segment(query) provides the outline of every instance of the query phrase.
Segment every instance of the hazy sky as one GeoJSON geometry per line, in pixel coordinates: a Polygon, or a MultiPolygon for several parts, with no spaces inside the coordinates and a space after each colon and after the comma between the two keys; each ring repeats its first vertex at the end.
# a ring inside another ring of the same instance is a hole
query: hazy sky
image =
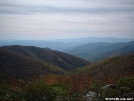
{"type": "Polygon", "coordinates": [[[109,37],[134,38],[134,0],[0,0],[0,39],[45,39],[66,38],[88,37],[109,37]]]}

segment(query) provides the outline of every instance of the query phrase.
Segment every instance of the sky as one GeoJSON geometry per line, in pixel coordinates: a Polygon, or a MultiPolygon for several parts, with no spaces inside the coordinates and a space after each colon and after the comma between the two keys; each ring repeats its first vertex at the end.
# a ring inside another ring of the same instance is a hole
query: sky
{"type": "Polygon", "coordinates": [[[0,38],[1,40],[6,39],[29,40],[58,39],[76,38],[89,37],[107,37],[128,38],[134,38],[134,0],[0,0],[0,38]]]}

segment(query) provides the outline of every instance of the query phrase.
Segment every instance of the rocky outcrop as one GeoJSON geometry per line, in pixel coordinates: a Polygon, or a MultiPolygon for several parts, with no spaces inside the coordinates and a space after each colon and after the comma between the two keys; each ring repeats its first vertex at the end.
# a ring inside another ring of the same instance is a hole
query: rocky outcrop
{"type": "MultiPolygon", "coordinates": [[[[93,91],[89,91],[84,98],[83,101],[97,101],[96,96],[97,98],[97,94],[98,96],[101,94],[98,94],[97,93],[93,91]]],[[[110,85],[103,86],[102,89],[111,88],[112,89],[116,89],[116,86],[113,84],[108,84],[110,85]]]]}
{"type": "Polygon", "coordinates": [[[96,101],[95,98],[97,95],[97,93],[93,91],[89,91],[84,98],[83,101],[96,101]]]}

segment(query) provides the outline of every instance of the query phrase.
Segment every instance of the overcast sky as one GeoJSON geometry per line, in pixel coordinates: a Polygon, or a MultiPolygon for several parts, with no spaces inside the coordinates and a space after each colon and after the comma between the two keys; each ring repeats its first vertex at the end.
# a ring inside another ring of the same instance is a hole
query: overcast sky
{"type": "Polygon", "coordinates": [[[37,40],[41,39],[70,38],[91,37],[109,37],[130,38],[134,38],[134,0],[0,0],[0,39],[28,39],[32,40],[33,39],[37,39],[37,40]]]}

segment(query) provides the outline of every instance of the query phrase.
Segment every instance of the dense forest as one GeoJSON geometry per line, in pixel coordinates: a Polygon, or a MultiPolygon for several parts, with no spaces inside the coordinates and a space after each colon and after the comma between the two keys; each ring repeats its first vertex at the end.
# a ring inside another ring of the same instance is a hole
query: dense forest
{"type": "Polygon", "coordinates": [[[114,98],[122,98],[126,97],[129,98],[133,98],[134,94],[134,54],[123,56],[110,57],[94,63],[89,62],[81,58],[76,57],[62,52],[56,51],[46,48],[40,48],[32,46],[20,46],[14,45],[16,46],[8,46],[0,47],[0,78],[1,82],[0,83],[0,100],[3,101],[83,101],[85,96],[89,91],[93,91],[97,93],[95,100],[101,101],[105,101],[105,97],[114,98]],[[101,89],[108,84],[114,84],[116,87],[116,89],[107,88],[101,89]]]}

